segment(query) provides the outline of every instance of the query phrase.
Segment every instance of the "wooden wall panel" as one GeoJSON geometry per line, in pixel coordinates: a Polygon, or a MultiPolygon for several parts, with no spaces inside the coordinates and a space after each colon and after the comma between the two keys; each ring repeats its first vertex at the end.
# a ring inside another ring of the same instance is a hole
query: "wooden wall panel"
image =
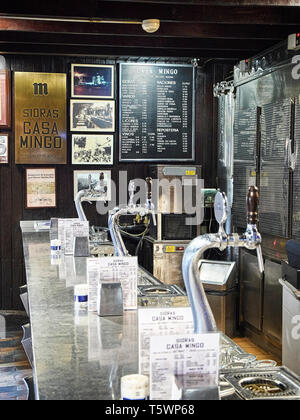
{"type": "MultiPolygon", "coordinates": [[[[57,209],[39,209],[31,210],[25,209],[25,165],[14,165],[14,116],[12,111],[12,128],[10,132],[10,165],[0,165],[0,309],[23,309],[19,297],[19,286],[25,283],[21,233],[19,225],[20,220],[46,220],[52,217],[76,217],[76,213],[73,198],[73,171],[77,169],[95,169],[95,166],[81,166],[71,165],[71,132],[68,136],[68,165],[57,165],[57,209]]],[[[215,187],[216,181],[216,144],[217,140],[216,127],[215,101],[213,97],[213,83],[222,80],[226,72],[233,66],[218,64],[211,64],[204,70],[197,70],[196,96],[196,163],[203,166],[203,173],[206,187],[215,187]]],[[[7,68],[12,71],[68,73],[68,98],[70,94],[70,75],[71,63],[105,64],[114,64],[115,60],[106,60],[90,57],[83,58],[56,56],[36,56],[8,55],[6,58],[7,68]]],[[[135,178],[145,178],[147,174],[147,165],[140,163],[118,164],[118,98],[117,94],[118,78],[116,76],[116,126],[114,156],[114,165],[102,168],[112,170],[112,179],[118,182],[118,174],[120,170],[128,171],[128,180],[135,178]]],[[[95,206],[85,203],[86,214],[91,223],[100,226],[107,226],[107,216],[98,216],[95,206]]]]}

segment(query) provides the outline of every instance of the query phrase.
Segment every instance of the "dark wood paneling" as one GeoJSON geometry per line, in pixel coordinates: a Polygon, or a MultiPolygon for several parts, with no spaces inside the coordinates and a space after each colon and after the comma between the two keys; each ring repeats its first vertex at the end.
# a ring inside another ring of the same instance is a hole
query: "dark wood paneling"
{"type": "Polygon", "coordinates": [[[228,59],[236,61],[247,58],[253,55],[253,51],[243,50],[244,51],[232,50],[212,50],[186,49],[180,50],[176,48],[143,48],[126,46],[128,47],[116,47],[81,45],[80,46],[72,45],[60,45],[54,44],[45,46],[45,44],[30,44],[0,43],[0,54],[9,54],[13,53],[34,55],[47,54],[51,56],[55,54],[78,56],[84,57],[89,56],[93,56],[104,57],[108,55],[113,55],[118,57],[131,56],[139,56],[142,52],[144,56],[158,57],[156,56],[173,57],[182,58],[180,57],[193,58],[197,57],[205,58],[228,59]]]}
{"type": "MultiPolygon", "coordinates": [[[[56,165],[57,173],[57,209],[25,209],[25,165],[14,165],[14,128],[10,132],[10,165],[0,165],[0,305],[0,309],[21,309],[21,303],[19,297],[19,286],[25,283],[21,233],[19,225],[20,220],[46,220],[52,217],[76,217],[76,212],[73,200],[73,171],[80,169],[95,169],[95,166],[81,166],[71,165],[71,132],[68,136],[68,165],[56,165]]],[[[204,70],[197,69],[196,98],[196,163],[202,165],[206,187],[216,187],[216,148],[215,101],[213,97],[213,83],[221,79],[233,65],[211,64],[204,70]]],[[[6,57],[8,70],[17,71],[60,72],[68,74],[68,98],[70,94],[70,75],[71,63],[108,64],[115,63],[111,58],[105,60],[94,57],[43,56],[10,55],[6,57]]],[[[112,178],[118,183],[119,171],[127,171],[128,181],[133,178],[144,178],[148,175],[147,170],[148,166],[142,163],[136,164],[119,164],[118,159],[119,152],[118,117],[118,97],[117,93],[118,79],[118,66],[116,62],[116,125],[114,159],[114,166],[104,168],[112,170],[112,178]]],[[[87,216],[91,223],[100,226],[107,226],[107,216],[101,216],[97,214],[95,205],[84,203],[87,216]]],[[[14,124],[14,114],[12,120],[14,124]]]]}
{"type": "MultiPolygon", "coordinates": [[[[289,6],[287,7],[295,6],[299,6],[299,0],[130,0],[136,3],[151,3],[156,4],[162,2],[169,4],[178,4],[193,5],[195,4],[200,5],[223,6],[261,6],[289,6]]],[[[106,0],[114,2],[116,1],[127,2],[127,0],[106,0]]]]}
{"type": "MultiPolygon", "coordinates": [[[[257,40],[247,39],[249,40],[231,40],[229,44],[225,39],[180,38],[168,37],[135,37],[111,35],[108,36],[95,34],[82,36],[81,34],[51,33],[45,32],[39,33],[26,31],[0,30],[0,43],[42,44],[47,45],[51,44],[68,46],[73,45],[78,46],[82,45],[85,46],[110,47],[117,46],[121,48],[128,47],[150,48],[155,49],[159,48],[172,49],[181,49],[183,54],[185,50],[195,50],[194,53],[195,54],[202,50],[211,50],[213,55],[217,50],[228,51],[242,51],[240,52],[250,51],[257,52],[257,40]]],[[[274,42],[265,40],[260,43],[260,48],[267,48],[273,46],[274,42]]],[[[0,20],[0,28],[1,26],[1,18],[0,20]]]]}

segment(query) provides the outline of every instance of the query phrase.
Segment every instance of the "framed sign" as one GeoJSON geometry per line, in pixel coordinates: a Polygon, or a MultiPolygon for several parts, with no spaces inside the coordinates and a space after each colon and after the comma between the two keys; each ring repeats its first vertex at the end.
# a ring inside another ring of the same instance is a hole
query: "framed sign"
{"type": "Polygon", "coordinates": [[[72,64],[71,69],[72,97],[107,99],[112,99],[114,96],[114,65],[98,65],[76,64],[72,64]]]}
{"type": "Polygon", "coordinates": [[[119,158],[121,162],[147,161],[168,162],[183,162],[194,161],[195,155],[195,69],[192,65],[184,64],[160,64],[120,63],[120,89],[119,108],[120,112],[119,125],[119,135],[120,139],[119,158]]]}
{"type": "Polygon", "coordinates": [[[80,134],[78,135],[72,135],[72,164],[83,165],[113,165],[113,145],[114,135],[100,135],[96,134],[94,135],[80,134]]]}
{"type": "Polygon", "coordinates": [[[115,101],[93,100],[71,100],[70,103],[71,108],[70,113],[71,122],[70,123],[71,131],[84,132],[115,132],[115,101]]]}
{"type": "Polygon", "coordinates": [[[84,201],[111,201],[111,171],[102,171],[100,170],[96,171],[82,170],[74,171],[74,199],[75,201],[78,192],[82,190],[86,190],[90,191],[90,194],[84,197],[84,201]],[[104,188],[105,194],[99,194],[100,190],[104,188]]]}
{"type": "Polygon", "coordinates": [[[56,208],[56,172],[55,168],[35,168],[33,169],[26,169],[26,208],[56,208]]]}
{"type": "Polygon", "coordinates": [[[66,74],[23,72],[17,72],[14,74],[15,86],[15,160],[16,164],[66,164],[67,152],[66,134],[67,130],[66,109],[66,74]]]}
{"type": "Polygon", "coordinates": [[[8,164],[8,134],[6,134],[0,133],[0,164],[8,164]]]}
{"type": "Polygon", "coordinates": [[[11,123],[11,114],[10,109],[11,101],[10,78],[10,72],[5,70],[1,70],[0,73],[0,128],[9,128],[11,123]]]}

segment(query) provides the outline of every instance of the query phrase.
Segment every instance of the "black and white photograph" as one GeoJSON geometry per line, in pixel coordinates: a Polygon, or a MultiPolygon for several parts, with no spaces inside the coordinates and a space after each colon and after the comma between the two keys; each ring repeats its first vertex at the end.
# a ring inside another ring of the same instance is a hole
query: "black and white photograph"
{"type": "Polygon", "coordinates": [[[112,99],[114,96],[114,65],[96,65],[76,64],[72,64],[71,69],[72,91],[72,97],[107,99],[112,99]]]}
{"type": "Polygon", "coordinates": [[[88,171],[81,170],[77,171],[74,171],[74,201],[79,191],[86,190],[86,193],[82,201],[111,201],[111,171],[107,170],[96,170],[88,171]]]}
{"type": "Polygon", "coordinates": [[[8,162],[8,134],[0,134],[0,164],[7,164],[8,162]]]}
{"type": "Polygon", "coordinates": [[[89,100],[71,100],[70,103],[71,108],[70,112],[71,120],[70,127],[71,125],[71,131],[90,132],[115,132],[115,101],[89,100]]]}
{"type": "Polygon", "coordinates": [[[105,134],[106,135],[93,135],[80,134],[72,136],[72,164],[81,165],[113,165],[113,144],[114,136],[105,134]]]}

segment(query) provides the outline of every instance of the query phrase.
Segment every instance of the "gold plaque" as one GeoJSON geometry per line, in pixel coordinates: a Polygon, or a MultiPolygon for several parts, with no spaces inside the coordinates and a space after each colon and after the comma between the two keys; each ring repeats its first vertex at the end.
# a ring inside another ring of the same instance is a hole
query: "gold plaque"
{"type": "Polygon", "coordinates": [[[67,130],[66,113],[66,74],[23,72],[15,72],[14,80],[15,82],[15,164],[66,164],[66,134],[67,130]]]}

